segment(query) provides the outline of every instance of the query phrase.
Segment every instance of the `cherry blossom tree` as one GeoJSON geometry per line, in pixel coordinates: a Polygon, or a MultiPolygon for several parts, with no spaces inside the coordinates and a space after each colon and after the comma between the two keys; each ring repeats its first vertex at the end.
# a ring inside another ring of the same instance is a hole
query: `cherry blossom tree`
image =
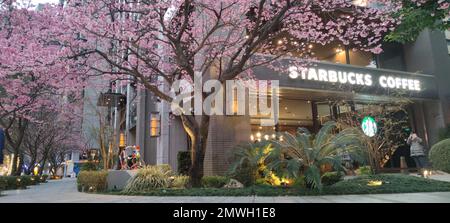
{"type": "Polygon", "coordinates": [[[29,160],[26,172],[28,174],[32,172],[34,166],[39,165],[40,167],[40,175],[48,163],[50,164],[52,175],[56,174],[56,171],[65,160],[65,156],[69,153],[75,151],[80,151],[85,147],[81,135],[81,106],[79,106],[78,102],[73,102],[71,103],[61,103],[59,109],[48,110],[43,108],[38,112],[34,114],[33,121],[31,121],[25,133],[22,149],[29,160]]]}
{"type": "MultiPolygon", "coordinates": [[[[68,0],[64,10],[66,30],[69,34],[65,42],[67,48],[72,50],[73,57],[78,59],[82,58],[92,74],[103,75],[116,79],[137,81],[141,86],[166,102],[173,102],[174,96],[163,85],[170,86],[180,80],[194,81],[195,75],[200,75],[206,79],[216,79],[223,83],[228,80],[258,78],[251,70],[258,66],[265,65],[269,66],[286,56],[297,56],[299,61],[315,58],[304,53],[309,44],[327,44],[337,41],[351,48],[378,53],[382,52],[381,43],[385,35],[394,29],[398,23],[391,15],[402,7],[400,2],[387,0],[365,1],[366,6],[356,5],[350,0],[282,0],[278,1],[258,0],[225,0],[221,1],[205,0],[157,0],[153,1],[135,0],[124,1],[116,0],[68,0]],[[259,56],[270,53],[271,57],[259,56]]],[[[204,113],[196,114],[186,112],[180,115],[185,130],[192,142],[191,149],[192,164],[190,172],[192,186],[199,186],[203,171],[203,165],[210,121],[210,116],[204,113]]],[[[212,93],[202,93],[202,100],[206,98],[212,93]]]]}
{"type": "Polygon", "coordinates": [[[25,133],[30,123],[37,116],[33,115],[44,108],[50,111],[57,108],[60,102],[54,98],[77,97],[83,85],[83,70],[77,61],[66,57],[67,52],[59,41],[62,33],[60,22],[62,16],[55,11],[59,8],[51,7],[45,7],[40,10],[34,10],[27,8],[13,0],[5,0],[0,2],[0,47],[0,127],[4,128],[5,132],[8,150],[14,155],[13,164],[13,174],[20,174],[21,168],[15,168],[23,165],[17,161],[23,162],[23,152],[21,148],[25,133]]]}

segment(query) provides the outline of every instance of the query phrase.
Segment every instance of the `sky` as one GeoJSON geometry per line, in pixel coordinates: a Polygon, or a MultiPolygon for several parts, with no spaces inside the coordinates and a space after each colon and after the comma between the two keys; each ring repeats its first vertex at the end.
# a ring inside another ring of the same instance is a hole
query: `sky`
{"type": "Polygon", "coordinates": [[[18,3],[17,6],[20,7],[24,7],[30,9],[29,7],[32,6],[36,6],[43,3],[59,3],[59,0],[18,0],[17,3],[18,3]]]}

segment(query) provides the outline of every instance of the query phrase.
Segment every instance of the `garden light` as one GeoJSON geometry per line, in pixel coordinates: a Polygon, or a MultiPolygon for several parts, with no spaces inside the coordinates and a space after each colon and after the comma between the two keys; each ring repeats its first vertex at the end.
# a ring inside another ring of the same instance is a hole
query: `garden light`
{"type": "Polygon", "coordinates": [[[374,187],[378,186],[382,186],[383,184],[383,182],[381,181],[369,181],[367,185],[368,186],[374,187]]]}
{"type": "Polygon", "coordinates": [[[424,170],[423,173],[423,177],[425,178],[429,178],[432,174],[432,172],[428,170],[424,170]]]}
{"type": "Polygon", "coordinates": [[[38,175],[39,171],[39,167],[37,166],[35,166],[33,170],[33,174],[36,175],[38,175]]]}

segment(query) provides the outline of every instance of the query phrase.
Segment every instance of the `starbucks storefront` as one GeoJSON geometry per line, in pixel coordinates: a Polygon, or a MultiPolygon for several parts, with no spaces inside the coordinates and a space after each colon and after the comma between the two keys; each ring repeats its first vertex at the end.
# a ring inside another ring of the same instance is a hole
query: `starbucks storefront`
{"type": "MultiPolygon", "coordinates": [[[[340,120],[360,127],[364,118],[373,117],[373,121],[381,125],[388,122],[396,122],[392,131],[402,133],[397,135],[395,139],[404,144],[388,155],[393,159],[387,159],[384,167],[399,167],[399,156],[409,157],[409,150],[404,142],[411,131],[415,131],[423,138],[427,145],[434,143],[435,139],[431,136],[437,135],[435,131],[443,124],[441,109],[434,77],[430,75],[417,74],[395,71],[329,63],[325,62],[317,62],[305,68],[286,66],[286,72],[282,73],[267,67],[256,67],[254,71],[259,80],[279,80],[279,105],[276,126],[268,126],[262,125],[262,120],[271,118],[263,115],[258,115],[239,117],[220,117],[214,118],[205,163],[205,174],[216,174],[223,173],[228,165],[223,165],[221,161],[230,164],[230,151],[237,145],[242,143],[269,140],[275,138],[278,132],[294,132],[300,127],[306,128],[313,133],[318,132],[323,124],[331,120],[340,120]],[[231,139],[231,143],[226,142],[231,139]]],[[[364,129],[369,136],[375,134],[372,129],[371,122],[366,119],[364,129]]],[[[407,163],[413,165],[412,160],[407,163]]]]}

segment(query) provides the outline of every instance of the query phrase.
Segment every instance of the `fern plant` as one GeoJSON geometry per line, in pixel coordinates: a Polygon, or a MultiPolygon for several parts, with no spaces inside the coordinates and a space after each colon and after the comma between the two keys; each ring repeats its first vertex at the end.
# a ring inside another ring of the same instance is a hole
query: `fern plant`
{"type": "Polygon", "coordinates": [[[342,156],[347,153],[351,155],[352,159],[364,164],[367,158],[367,154],[363,148],[362,138],[359,131],[354,128],[348,128],[337,132],[337,123],[332,121],[324,124],[320,131],[314,136],[305,128],[299,128],[296,134],[283,133],[283,140],[274,141],[274,148],[266,159],[268,168],[275,172],[279,176],[290,178],[296,178],[302,173],[305,177],[306,182],[310,187],[320,189],[322,188],[321,177],[321,168],[325,165],[331,165],[335,171],[342,171],[346,168],[342,164],[342,156]]]}

